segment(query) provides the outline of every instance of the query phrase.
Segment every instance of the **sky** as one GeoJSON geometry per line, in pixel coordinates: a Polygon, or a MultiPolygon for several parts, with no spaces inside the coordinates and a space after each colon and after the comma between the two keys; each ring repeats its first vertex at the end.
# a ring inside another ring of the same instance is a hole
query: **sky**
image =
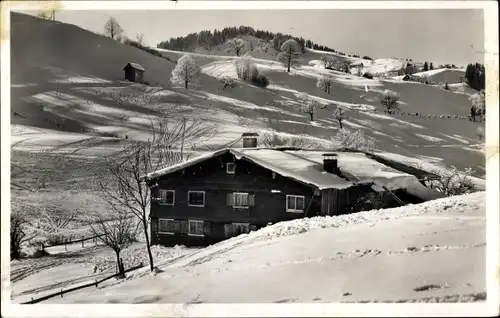
{"type": "Polygon", "coordinates": [[[111,16],[116,18],[124,30],[125,35],[134,39],[137,33],[142,33],[147,44],[155,47],[158,42],[204,30],[210,30],[243,25],[258,29],[285,33],[311,40],[316,43],[350,54],[368,55],[373,58],[411,58],[415,61],[429,61],[437,65],[447,63],[460,66],[475,62],[484,63],[484,24],[483,11],[479,9],[437,9],[427,10],[423,9],[391,10],[328,10],[220,10],[202,11],[185,10],[99,11],[62,11],[56,13],[56,20],[77,25],[83,28],[102,33],[105,22],[111,16]]]}

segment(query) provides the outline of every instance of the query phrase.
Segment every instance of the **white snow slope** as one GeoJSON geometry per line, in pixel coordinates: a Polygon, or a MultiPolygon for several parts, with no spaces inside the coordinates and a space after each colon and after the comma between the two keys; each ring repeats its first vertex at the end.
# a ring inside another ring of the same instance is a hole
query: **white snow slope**
{"type": "Polygon", "coordinates": [[[417,205],[332,217],[316,217],[279,223],[249,234],[242,235],[201,250],[177,261],[157,265],[164,271],[155,275],[141,269],[123,281],[106,288],[75,292],[62,298],[52,298],[48,303],[255,303],[383,301],[484,301],[486,288],[485,263],[485,191],[472,194],[441,199],[417,205]]]}

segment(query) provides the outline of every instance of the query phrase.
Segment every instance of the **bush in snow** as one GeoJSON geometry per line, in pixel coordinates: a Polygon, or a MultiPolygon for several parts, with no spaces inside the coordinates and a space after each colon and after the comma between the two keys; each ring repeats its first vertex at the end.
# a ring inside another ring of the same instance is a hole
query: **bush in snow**
{"type": "Polygon", "coordinates": [[[225,91],[227,88],[231,88],[235,87],[235,84],[233,79],[229,77],[223,77],[218,80],[223,84],[223,89],[221,90],[225,91]]]}
{"type": "Polygon", "coordinates": [[[324,55],[321,58],[321,62],[324,68],[327,69],[333,69],[337,61],[328,56],[324,55]]]}
{"type": "Polygon", "coordinates": [[[186,89],[188,88],[188,84],[195,82],[198,78],[201,72],[200,68],[189,54],[184,54],[178,61],[176,67],[172,71],[172,75],[171,79],[172,83],[177,84],[183,84],[186,89]]]}
{"type": "Polygon", "coordinates": [[[363,130],[361,129],[354,131],[354,132],[347,129],[340,129],[337,133],[332,139],[333,144],[344,149],[373,152],[375,148],[375,141],[371,138],[366,137],[363,130]]]}
{"type": "Polygon", "coordinates": [[[10,217],[10,252],[11,260],[15,259],[19,259],[21,256],[21,246],[25,243],[27,243],[33,239],[36,235],[28,232],[29,223],[28,219],[21,210],[12,209],[10,217]]]}
{"type": "Polygon", "coordinates": [[[452,196],[457,195],[468,194],[476,191],[477,190],[472,181],[471,177],[474,172],[471,168],[467,168],[462,171],[452,165],[451,169],[445,171],[441,174],[441,178],[438,180],[429,181],[427,184],[429,187],[441,192],[447,196],[452,196]]]}
{"type": "Polygon", "coordinates": [[[380,102],[387,110],[389,114],[392,114],[395,110],[399,110],[399,96],[396,92],[389,90],[386,89],[384,92],[380,102]]]}
{"type": "Polygon", "coordinates": [[[329,94],[330,94],[331,87],[333,84],[333,77],[324,75],[326,76],[323,76],[319,77],[316,85],[318,88],[329,94]]]}
{"type": "Polygon", "coordinates": [[[236,70],[238,78],[250,83],[259,87],[266,88],[269,84],[269,80],[265,76],[261,74],[250,56],[244,56],[235,61],[236,70]]]}
{"type": "Polygon", "coordinates": [[[313,143],[309,140],[305,138],[294,136],[285,136],[277,134],[273,132],[267,132],[263,134],[262,142],[265,147],[271,147],[269,148],[278,147],[286,147],[307,148],[312,147],[313,143]]]}

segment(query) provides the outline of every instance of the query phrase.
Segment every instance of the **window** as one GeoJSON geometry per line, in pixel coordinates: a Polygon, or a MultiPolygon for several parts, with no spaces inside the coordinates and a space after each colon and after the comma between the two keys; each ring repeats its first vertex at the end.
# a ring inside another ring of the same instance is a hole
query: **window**
{"type": "Polygon", "coordinates": [[[160,197],[159,204],[166,205],[171,205],[173,206],[175,202],[175,191],[173,190],[166,190],[160,189],[159,191],[160,197]]]}
{"type": "Polygon", "coordinates": [[[188,206],[195,207],[204,207],[205,205],[205,192],[203,191],[188,191],[188,206]]]}
{"type": "Polygon", "coordinates": [[[235,170],[236,164],[234,163],[227,163],[226,166],[226,170],[227,174],[235,174],[235,170]]]}
{"type": "Polygon", "coordinates": [[[204,223],[203,221],[195,220],[188,220],[189,227],[188,230],[188,235],[195,236],[203,236],[204,234],[204,223]]]}
{"type": "Polygon", "coordinates": [[[234,208],[247,208],[255,205],[255,195],[247,193],[240,193],[234,192],[236,193],[229,193],[227,196],[227,204],[228,206],[232,206],[234,208]]]}
{"type": "Polygon", "coordinates": [[[299,213],[304,212],[305,198],[304,196],[292,195],[287,195],[286,198],[286,211],[288,212],[292,212],[299,213]]]}
{"type": "Polygon", "coordinates": [[[250,227],[249,223],[234,223],[232,224],[233,228],[233,235],[236,236],[242,234],[251,232],[250,231],[250,227]]]}
{"type": "Polygon", "coordinates": [[[158,232],[161,234],[168,234],[173,235],[176,231],[176,227],[175,220],[171,219],[160,219],[158,220],[159,224],[159,228],[158,232]]]}

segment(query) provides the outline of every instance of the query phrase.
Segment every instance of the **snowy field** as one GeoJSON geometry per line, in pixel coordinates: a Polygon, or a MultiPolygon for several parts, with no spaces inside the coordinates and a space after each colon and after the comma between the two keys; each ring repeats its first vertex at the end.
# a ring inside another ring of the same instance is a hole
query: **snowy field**
{"type": "Polygon", "coordinates": [[[176,261],[158,265],[164,272],[150,275],[146,269],[137,270],[128,280],[110,287],[86,292],[76,292],[62,299],[51,299],[47,303],[232,303],[263,302],[268,303],[378,301],[412,301],[425,298],[429,302],[435,302],[443,299],[484,300],[485,286],[485,192],[447,198],[421,204],[391,209],[362,212],[357,214],[333,217],[318,217],[284,222],[219,243],[176,261]],[[246,287],[235,294],[234,282],[246,287]]]}

